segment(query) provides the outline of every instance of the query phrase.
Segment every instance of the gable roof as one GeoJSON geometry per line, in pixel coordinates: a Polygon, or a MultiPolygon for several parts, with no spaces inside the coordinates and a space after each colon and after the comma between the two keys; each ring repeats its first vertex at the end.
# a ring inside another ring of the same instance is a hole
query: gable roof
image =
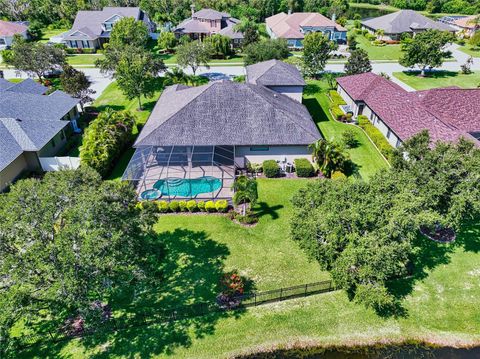
{"type": "Polygon", "coordinates": [[[194,12],[192,17],[210,20],[220,20],[223,18],[227,18],[231,16],[228,13],[216,11],[216,10],[208,8],[204,8],[196,12],[194,12]]]}
{"type": "Polygon", "coordinates": [[[332,27],[339,31],[347,31],[345,28],[324,16],[318,13],[310,13],[306,12],[300,13],[293,13],[288,15],[283,12],[272,16],[265,19],[267,25],[277,37],[284,38],[289,38],[302,39],[306,35],[300,30],[304,27],[332,27]]]}
{"type": "Polygon", "coordinates": [[[2,119],[0,119],[0,172],[7,166],[11,163],[23,153],[23,151],[21,147],[3,123],[2,119]]]}
{"type": "Polygon", "coordinates": [[[441,22],[435,21],[428,18],[413,10],[402,10],[382,16],[362,21],[362,25],[363,25],[374,30],[382,30],[387,34],[400,34],[406,32],[411,32],[414,30],[418,30],[435,29],[443,31],[455,31],[455,29],[448,25],[441,22]]]}
{"type": "MultiPolygon", "coordinates": [[[[13,83],[6,81],[12,85],[5,88],[3,90],[18,93],[27,93],[40,95],[44,95],[48,91],[48,87],[42,85],[30,78],[28,78],[18,83],[13,83]]],[[[0,82],[0,92],[2,91],[2,85],[0,82]]]]}
{"type": "Polygon", "coordinates": [[[70,38],[76,38],[95,39],[101,36],[104,32],[102,24],[116,15],[123,17],[132,17],[138,20],[141,18],[141,9],[138,7],[106,7],[99,11],[78,11],[73,25],[71,29],[63,34],[63,38],[67,40],[70,38]]]}
{"type": "Polygon", "coordinates": [[[277,93],[263,86],[227,81],[211,82],[207,85],[191,88],[177,85],[169,87],[163,92],[150,117],[135,143],[134,147],[176,145],[300,145],[309,144],[317,140],[321,136],[308,111],[302,104],[286,96],[277,93]]]}
{"type": "Polygon", "coordinates": [[[21,34],[27,31],[28,27],[20,23],[6,21],[0,20],[0,36],[13,36],[16,34],[21,34]]]}
{"type": "Polygon", "coordinates": [[[293,65],[277,60],[270,60],[247,66],[246,69],[246,80],[248,83],[268,86],[305,86],[306,84],[299,70],[293,65]]]}
{"type": "MultiPolygon", "coordinates": [[[[409,93],[394,83],[378,75],[371,73],[362,74],[342,77],[337,79],[338,84],[346,91],[353,100],[365,102],[372,111],[379,116],[384,123],[402,140],[406,140],[421,131],[425,129],[429,130],[432,142],[443,141],[457,141],[461,136],[470,137],[465,129],[457,127],[445,111],[445,116],[439,115],[434,105],[429,106],[425,106],[418,93],[409,93]]],[[[442,101],[450,101],[447,95],[442,101]]],[[[464,110],[468,110],[467,106],[464,110]]]]}
{"type": "Polygon", "coordinates": [[[13,86],[15,86],[15,83],[9,81],[3,78],[0,78],[0,92],[3,91],[4,91],[12,87],[13,86]]]}

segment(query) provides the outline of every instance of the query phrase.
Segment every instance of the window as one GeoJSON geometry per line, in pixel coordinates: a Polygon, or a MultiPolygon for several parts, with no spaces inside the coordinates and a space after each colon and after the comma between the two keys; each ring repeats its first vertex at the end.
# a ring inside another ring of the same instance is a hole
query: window
{"type": "Polygon", "coordinates": [[[250,149],[250,151],[254,152],[259,151],[269,151],[269,146],[251,146],[250,149]]]}
{"type": "Polygon", "coordinates": [[[104,23],[105,30],[107,31],[111,31],[112,27],[113,27],[113,23],[104,23]]]}
{"type": "Polygon", "coordinates": [[[391,132],[389,128],[387,131],[387,136],[386,134],[387,139],[389,139],[391,134],[391,132]]]}
{"type": "Polygon", "coordinates": [[[85,48],[89,48],[90,46],[89,47],[89,42],[86,40],[82,40],[82,47],[85,48]]]}

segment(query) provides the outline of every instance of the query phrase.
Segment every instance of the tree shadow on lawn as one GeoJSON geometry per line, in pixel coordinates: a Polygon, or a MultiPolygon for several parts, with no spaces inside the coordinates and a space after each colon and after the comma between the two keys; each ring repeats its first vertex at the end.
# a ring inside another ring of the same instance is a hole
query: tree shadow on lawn
{"type": "MultiPolygon", "coordinates": [[[[460,74],[458,72],[442,70],[429,70],[425,71],[425,78],[445,78],[456,77],[460,74]]],[[[411,70],[413,71],[404,71],[404,74],[408,76],[415,77],[419,76],[421,72],[416,70],[411,70]]]]}
{"type": "Polygon", "coordinates": [[[473,221],[465,224],[461,230],[457,233],[457,237],[455,241],[451,243],[441,243],[431,240],[424,236],[419,234],[417,240],[413,243],[414,249],[411,261],[411,266],[409,269],[411,273],[408,277],[402,278],[389,282],[387,286],[389,290],[399,302],[397,308],[405,315],[407,314],[401,305],[400,301],[413,292],[416,283],[423,280],[428,277],[430,271],[441,265],[445,265],[450,263],[452,253],[461,248],[465,251],[469,252],[480,253],[480,224],[473,221]]]}
{"type": "Polygon", "coordinates": [[[285,207],[281,204],[272,206],[265,202],[257,202],[257,203],[254,208],[255,213],[259,218],[268,215],[274,220],[279,218],[278,210],[279,210],[285,207]]]}
{"type": "MultiPolygon", "coordinates": [[[[157,278],[142,290],[135,290],[127,286],[110,300],[112,312],[116,314],[118,327],[123,328],[116,331],[99,329],[95,334],[81,339],[81,343],[87,350],[91,349],[94,352],[87,355],[92,358],[107,358],[112,356],[145,357],[161,354],[173,354],[176,348],[191,346],[192,337],[199,338],[214,334],[216,322],[222,318],[242,316],[243,310],[229,311],[215,311],[206,315],[186,315],[176,321],[153,320],[147,325],[140,320],[136,326],[133,319],[139,316],[149,318],[156,314],[176,310],[179,315],[189,313],[193,306],[205,303],[214,303],[221,289],[219,284],[224,274],[224,261],[230,253],[227,246],[210,239],[205,232],[177,228],[173,231],[161,232],[155,239],[156,243],[163,244],[165,248],[165,259],[161,266],[161,278],[157,278]],[[190,308],[187,312],[184,307],[190,308]]],[[[63,345],[56,345],[44,348],[44,353],[38,353],[46,356],[59,354],[63,345]]],[[[252,281],[244,279],[248,286],[254,286],[252,281]]],[[[197,314],[202,313],[197,310],[192,310],[197,314]]]]}

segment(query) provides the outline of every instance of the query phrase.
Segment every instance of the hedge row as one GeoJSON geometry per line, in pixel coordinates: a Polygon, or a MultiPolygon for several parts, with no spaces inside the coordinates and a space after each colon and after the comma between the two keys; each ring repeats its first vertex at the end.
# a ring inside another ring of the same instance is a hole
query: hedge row
{"type": "Polygon", "coordinates": [[[304,158],[299,158],[294,160],[294,164],[297,176],[300,177],[311,177],[315,175],[315,170],[313,166],[309,160],[304,158]]]}
{"type": "Polygon", "coordinates": [[[345,105],[347,104],[338,92],[334,90],[330,90],[329,93],[330,98],[333,104],[338,105],[336,106],[345,105]]]}
{"type": "Polygon", "coordinates": [[[160,213],[169,213],[188,212],[192,213],[197,212],[204,212],[213,213],[217,212],[221,213],[225,213],[229,210],[229,205],[227,200],[207,201],[201,201],[191,200],[187,201],[183,200],[178,201],[174,200],[170,202],[163,200],[158,201],[143,201],[138,203],[138,206],[143,209],[149,208],[149,207],[160,213]]]}
{"type": "Polygon", "coordinates": [[[272,178],[277,177],[280,173],[280,168],[276,161],[274,160],[265,160],[262,165],[264,175],[268,178],[272,178]]]}
{"type": "Polygon", "coordinates": [[[358,123],[361,128],[365,131],[383,155],[390,161],[393,153],[393,148],[381,132],[370,122],[366,116],[360,115],[358,118],[358,123]]]}

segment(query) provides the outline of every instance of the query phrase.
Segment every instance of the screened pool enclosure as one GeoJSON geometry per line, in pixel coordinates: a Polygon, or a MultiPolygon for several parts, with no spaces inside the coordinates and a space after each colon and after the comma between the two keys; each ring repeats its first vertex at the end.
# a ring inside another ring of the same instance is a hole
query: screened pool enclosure
{"type": "Polygon", "coordinates": [[[177,199],[208,199],[231,198],[233,194],[231,188],[235,178],[234,146],[149,146],[137,148],[127,167],[122,179],[131,182],[135,187],[141,199],[156,199],[160,198],[168,200],[177,199]]]}

